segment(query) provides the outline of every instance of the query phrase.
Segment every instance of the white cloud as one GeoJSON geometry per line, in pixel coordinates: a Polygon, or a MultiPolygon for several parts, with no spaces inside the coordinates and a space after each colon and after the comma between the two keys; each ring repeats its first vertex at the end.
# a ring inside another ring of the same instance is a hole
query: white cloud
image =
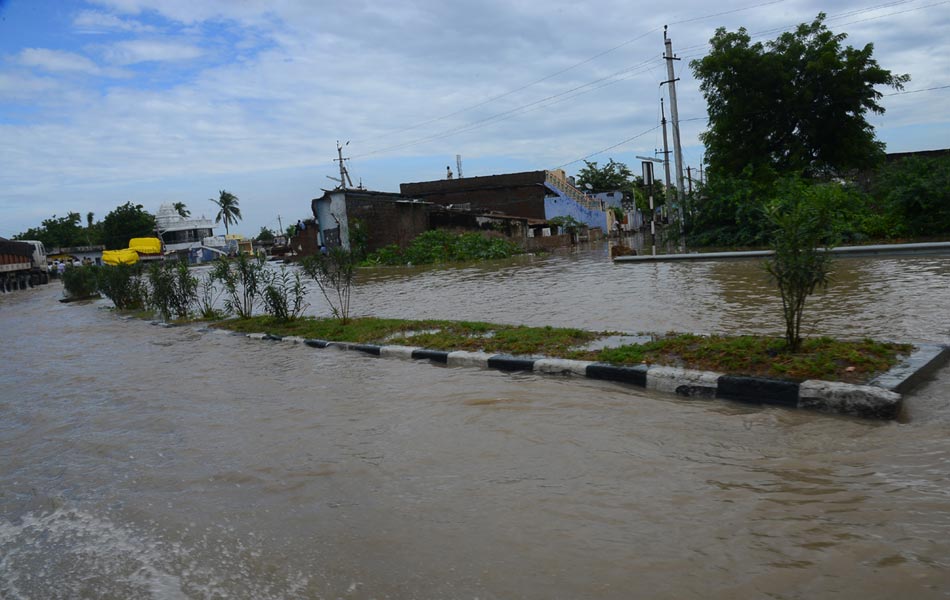
{"type": "Polygon", "coordinates": [[[58,89],[60,85],[55,80],[48,78],[22,74],[0,72],[0,101],[21,101],[30,100],[49,93],[58,89]]]}
{"type": "Polygon", "coordinates": [[[86,10],[78,13],[72,23],[78,32],[86,34],[98,34],[114,32],[152,32],[156,28],[130,19],[122,19],[113,14],[96,11],[86,10]]]}
{"type": "Polygon", "coordinates": [[[87,57],[75,53],[41,48],[26,48],[21,51],[17,60],[22,66],[37,67],[50,72],[76,72],[97,75],[101,73],[100,67],[87,57]]]}
{"type": "Polygon", "coordinates": [[[187,61],[200,57],[204,53],[201,49],[191,44],[157,40],[130,40],[118,42],[103,49],[104,57],[111,63],[125,66],[148,62],[164,62],[187,61]]]}
{"type": "MultiPolygon", "coordinates": [[[[460,152],[475,176],[478,164],[516,164],[524,168],[553,167],[607,147],[657,125],[665,66],[662,60],[662,24],[669,23],[675,51],[684,58],[676,64],[681,120],[705,116],[705,104],[687,61],[702,55],[717,25],[758,32],[813,19],[819,8],[797,0],[695,21],[695,16],[747,7],[757,0],[725,0],[714,8],[694,1],[639,14],[621,0],[565,1],[489,0],[476,4],[421,0],[388,4],[370,0],[330,3],[303,1],[96,0],[101,10],[80,12],[73,21],[74,28],[121,33],[122,40],[93,47],[109,64],[123,65],[132,76],[103,88],[67,74],[101,74],[103,69],[79,50],[90,39],[83,36],[71,51],[13,48],[14,66],[45,70],[47,78],[0,68],[0,101],[31,96],[43,118],[0,127],[0,187],[11,198],[69,197],[73,190],[99,188],[107,205],[87,207],[101,215],[123,201],[118,192],[141,182],[143,192],[159,198],[171,181],[215,180],[214,188],[193,190],[197,202],[258,172],[292,172],[302,180],[281,181],[280,189],[318,189],[334,171],[335,140],[352,140],[353,173],[371,187],[394,190],[399,182],[439,176],[460,152]],[[620,82],[520,108],[643,62],[642,69],[620,82]],[[164,18],[180,24],[173,39],[141,29],[164,18]],[[539,82],[532,83],[621,44],[618,49],[539,82]],[[370,151],[396,145],[396,150],[375,154],[370,151]]],[[[910,86],[945,84],[950,65],[948,42],[932,24],[947,22],[947,7],[841,28],[856,47],[873,40],[880,65],[915,76],[910,86]]],[[[949,120],[945,91],[887,98],[886,135],[899,125],[949,120]]],[[[658,129],[592,160],[630,160],[636,154],[650,154],[663,143],[658,129]]],[[[695,161],[701,152],[696,138],[705,121],[683,122],[684,143],[695,161]]],[[[829,13],[863,8],[849,2],[829,13]]],[[[184,187],[176,199],[191,202],[184,187]]]]}

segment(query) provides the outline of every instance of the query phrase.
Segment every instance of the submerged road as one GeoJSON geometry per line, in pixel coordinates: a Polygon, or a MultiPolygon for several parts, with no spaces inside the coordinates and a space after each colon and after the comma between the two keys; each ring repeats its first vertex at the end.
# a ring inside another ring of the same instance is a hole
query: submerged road
{"type": "MultiPolygon", "coordinates": [[[[909,397],[904,421],[881,423],[724,402],[682,399],[604,382],[436,366],[278,344],[118,319],[99,304],[62,305],[56,284],[0,297],[0,319],[6,339],[0,352],[0,577],[0,597],[7,598],[692,598],[778,597],[945,598],[950,588],[950,372],[942,371],[909,397]]],[[[450,268],[381,269],[362,273],[354,298],[356,313],[386,316],[482,319],[598,329],[778,332],[777,300],[756,262],[660,264],[634,270],[611,264],[602,246],[583,252],[450,268]]],[[[839,261],[831,287],[808,308],[812,331],[937,342],[950,342],[950,260],[928,258],[839,261]]],[[[310,313],[325,312],[316,293],[310,313]]]]}

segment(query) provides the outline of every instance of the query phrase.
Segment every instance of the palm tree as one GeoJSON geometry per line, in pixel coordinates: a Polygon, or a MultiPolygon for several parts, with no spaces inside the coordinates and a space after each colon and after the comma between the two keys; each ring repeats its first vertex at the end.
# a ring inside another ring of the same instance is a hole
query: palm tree
{"type": "Polygon", "coordinates": [[[94,217],[94,212],[89,211],[86,216],[87,226],[86,236],[87,234],[87,244],[91,246],[92,244],[91,233],[92,233],[94,217]]]}
{"type": "Polygon", "coordinates": [[[236,224],[242,217],[239,207],[239,200],[236,196],[225,190],[220,190],[218,199],[209,199],[219,207],[215,222],[219,223],[223,221],[226,229],[226,235],[229,234],[229,224],[236,224]]]}
{"type": "Polygon", "coordinates": [[[175,202],[173,205],[174,210],[183,218],[188,218],[190,215],[190,210],[186,209],[186,205],[182,202],[175,202]]]}

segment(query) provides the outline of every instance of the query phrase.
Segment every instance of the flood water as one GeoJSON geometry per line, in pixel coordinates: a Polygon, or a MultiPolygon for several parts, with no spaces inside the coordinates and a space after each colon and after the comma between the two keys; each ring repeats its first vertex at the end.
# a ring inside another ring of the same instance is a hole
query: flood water
{"type": "MultiPolygon", "coordinates": [[[[906,398],[907,412],[900,422],[877,422],[726,402],[677,398],[608,382],[437,366],[203,332],[191,327],[166,329],[115,317],[105,301],[81,305],[58,304],[60,284],[0,296],[0,565],[0,598],[525,598],[950,598],[950,367],[906,398]]],[[[778,302],[757,261],[613,266],[601,246],[586,251],[451,268],[383,269],[365,272],[354,294],[354,312],[379,316],[473,319],[631,331],[780,332],[778,302]]],[[[943,343],[950,341],[950,258],[839,260],[831,287],[808,307],[812,332],[943,343]]],[[[311,315],[326,311],[313,293],[311,315]]]]}

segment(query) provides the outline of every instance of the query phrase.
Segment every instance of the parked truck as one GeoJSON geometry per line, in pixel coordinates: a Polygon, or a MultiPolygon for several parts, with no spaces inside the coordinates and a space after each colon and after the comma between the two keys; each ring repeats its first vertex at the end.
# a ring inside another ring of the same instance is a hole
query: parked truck
{"type": "Polygon", "coordinates": [[[49,277],[47,266],[46,250],[42,242],[33,240],[15,241],[0,238],[0,292],[11,291],[48,283],[49,277]]]}

